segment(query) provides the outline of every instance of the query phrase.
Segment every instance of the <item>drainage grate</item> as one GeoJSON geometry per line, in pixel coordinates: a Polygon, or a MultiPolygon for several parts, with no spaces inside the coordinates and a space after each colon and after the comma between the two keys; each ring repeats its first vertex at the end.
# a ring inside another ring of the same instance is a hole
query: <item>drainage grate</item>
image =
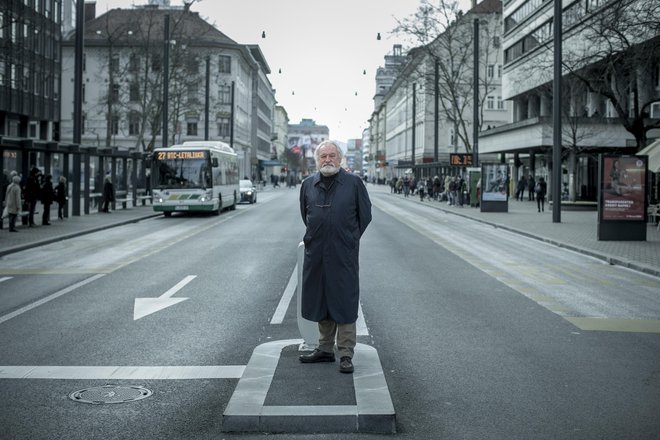
{"type": "Polygon", "coordinates": [[[77,402],[93,404],[101,404],[124,403],[143,399],[152,395],[153,392],[141,386],[128,386],[107,385],[96,387],[75,391],[69,395],[70,399],[77,402]]]}

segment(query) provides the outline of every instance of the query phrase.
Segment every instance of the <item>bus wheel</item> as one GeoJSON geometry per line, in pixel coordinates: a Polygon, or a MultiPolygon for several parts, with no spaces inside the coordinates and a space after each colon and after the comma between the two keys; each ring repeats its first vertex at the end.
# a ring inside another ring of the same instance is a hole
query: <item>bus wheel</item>
{"type": "Polygon", "coordinates": [[[219,205],[217,210],[212,211],[212,215],[217,216],[219,215],[221,210],[222,210],[222,200],[220,196],[219,201],[219,205]]]}
{"type": "Polygon", "coordinates": [[[168,211],[164,211],[163,213],[165,217],[171,217],[172,213],[173,212],[168,211]]]}
{"type": "Polygon", "coordinates": [[[237,202],[237,197],[235,192],[234,191],[233,203],[230,207],[231,212],[232,211],[236,210],[237,202]]]}

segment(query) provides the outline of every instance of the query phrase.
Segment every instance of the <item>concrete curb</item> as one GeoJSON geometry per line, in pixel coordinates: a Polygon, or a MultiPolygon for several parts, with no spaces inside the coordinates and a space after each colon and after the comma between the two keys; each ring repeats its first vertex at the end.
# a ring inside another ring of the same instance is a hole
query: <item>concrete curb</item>
{"type": "Polygon", "coordinates": [[[51,237],[46,239],[31,242],[0,250],[0,257],[25,250],[45,245],[92,233],[132,223],[136,223],[143,220],[161,215],[161,213],[153,213],[147,215],[117,222],[89,228],[83,230],[51,237]]]}
{"type": "Polygon", "coordinates": [[[264,404],[270,387],[283,349],[291,345],[299,345],[304,342],[301,338],[268,342],[257,346],[223,414],[222,432],[321,433],[345,433],[354,432],[394,434],[396,430],[394,409],[377,351],[373,347],[358,343],[355,350],[354,359],[358,366],[353,374],[356,405],[342,405],[268,406],[264,404]]]}

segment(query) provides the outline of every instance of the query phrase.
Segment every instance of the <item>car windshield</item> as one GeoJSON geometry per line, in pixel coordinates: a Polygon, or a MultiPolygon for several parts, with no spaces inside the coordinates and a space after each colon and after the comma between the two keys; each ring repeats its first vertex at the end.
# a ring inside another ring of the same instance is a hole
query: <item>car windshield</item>
{"type": "Polygon", "coordinates": [[[243,189],[248,189],[253,187],[253,185],[251,181],[249,180],[240,180],[240,188],[243,189]]]}

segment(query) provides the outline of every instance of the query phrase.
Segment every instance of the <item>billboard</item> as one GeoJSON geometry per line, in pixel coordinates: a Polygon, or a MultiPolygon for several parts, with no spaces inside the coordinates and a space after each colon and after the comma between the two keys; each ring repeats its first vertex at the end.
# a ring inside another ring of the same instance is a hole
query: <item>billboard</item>
{"type": "Polygon", "coordinates": [[[481,201],[507,201],[508,171],[508,166],[505,164],[482,164],[482,183],[481,187],[482,191],[481,201]]]}
{"type": "Polygon", "coordinates": [[[604,156],[602,162],[602,180],[601,184],[602,204],[601,220],[629,221],[645,221],[646,168],[646,158],[635,156],[604,156]]]}

